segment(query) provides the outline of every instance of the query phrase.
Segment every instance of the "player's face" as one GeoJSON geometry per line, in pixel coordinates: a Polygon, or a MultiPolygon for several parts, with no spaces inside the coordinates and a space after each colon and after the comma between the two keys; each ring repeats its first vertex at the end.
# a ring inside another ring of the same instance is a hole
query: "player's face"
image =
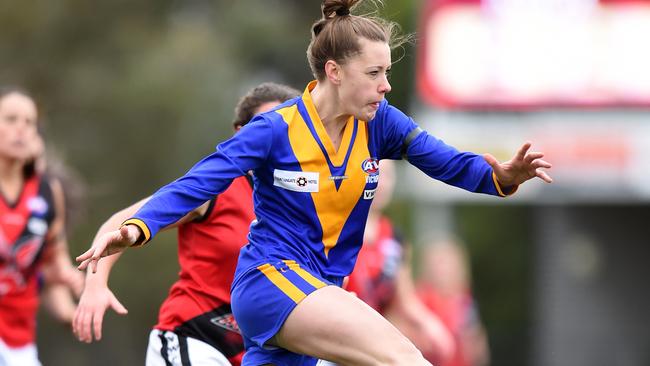
{"type": "Polygon", "coordinates": [[[462,252],[454,246],[456,244],[442,243],[438,243],[430,247],[425,253],[425,272],[429,282],[435,286],[440,290],[446,292],[454,292],[461,291],[466,288],[468,279],[462,252]]]}
{"type": "Polygon", "coordinates": [[[26,160],[32,157],[33,153],[33,142],[37,134],[37,114],[36,107],[33,101],[28,97],[19,93],[11,93],[4,96],[0,101],[0,156],[11,159],[20,160],[26,160]]]}
{"type": "Polygon", "coordinates": [[[362,38],[358,41],[361,46],[361,52],[346,59],[345,63],[341,65],[341,71],[339,93],[344,110],[361,120],[369,121],[374,117],[379,107],[380,103],[391,89],[388,79],[391,66],[391,54],[389,45],[384,42],[372,41],[362,38]]]}

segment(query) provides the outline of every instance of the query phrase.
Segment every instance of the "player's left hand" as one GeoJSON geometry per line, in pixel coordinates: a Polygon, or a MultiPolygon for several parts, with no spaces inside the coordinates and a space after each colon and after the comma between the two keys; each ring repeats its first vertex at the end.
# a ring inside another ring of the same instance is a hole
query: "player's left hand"
{"type": "Polygon", "coordinates": [[[545,153],[539,152],[530,152],[531,143],[526,141],[511,160],[501,163],[491,154],[484,154],[483,156],[487,163],[492,167],[498,181],[503,187],[511,187],[519,185],[530,179],[537,177],[548,183],[552,183],[552,179],[544,169],[548,169],[552,167],[550,163],[542,159],[545,153]]]}

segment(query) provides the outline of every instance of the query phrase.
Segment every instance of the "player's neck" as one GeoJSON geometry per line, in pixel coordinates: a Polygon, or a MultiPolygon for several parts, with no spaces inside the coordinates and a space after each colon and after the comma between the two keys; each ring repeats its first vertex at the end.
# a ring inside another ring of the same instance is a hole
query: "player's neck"
{"type": "Polygon", "coordinates": [[[314,106],[323,125],[332,139],[338,138],[340,134],[342,134],[350,115],[341,112],[339,107],[338,98],[338,94],[334,88],[325,86],[318,83],[311,92],[311,96],[314,106]]]}
{"type": "Polygon", "coordinates": [[[0,191],[4,197],[10,201],[15,201],[20,193],[24,182],[23,169],[23,164],[12,162],[6,159],[0,159],[0,191]]]}

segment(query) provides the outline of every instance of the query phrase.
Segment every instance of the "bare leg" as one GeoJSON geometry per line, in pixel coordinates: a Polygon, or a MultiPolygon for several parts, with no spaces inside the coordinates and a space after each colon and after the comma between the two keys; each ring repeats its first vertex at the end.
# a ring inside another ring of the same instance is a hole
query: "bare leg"
{"type": "Polygon", "coordinates": [[[293,352],[305,354],[334,362],[340,365],[397,366],[431,366],[410,341],[378,313],[354,296],[336,286],[327,286],[310,294],[293,310],[272,342],[293,352]]]}

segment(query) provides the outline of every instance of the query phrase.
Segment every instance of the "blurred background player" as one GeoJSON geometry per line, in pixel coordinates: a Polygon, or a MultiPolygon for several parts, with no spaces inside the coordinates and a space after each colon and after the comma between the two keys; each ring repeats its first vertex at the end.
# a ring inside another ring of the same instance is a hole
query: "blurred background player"
{"type": "MultiPolygon", "coordinates": [[[[442,366],[488,366],[490,356],[486,332],[481,322],[477,306],[471,291],[471,278],[467,254],[465,249],[455,238],[442,236],[433,240],[425,247],[421,262],[421,273],[417,282],[417,289],[418,295],[424,304],[439,317],[453,336],[455,346],[452,357],[448,360],[435,364],[442,366]]],[[[436,355],[423,352],[425,356],[431,361],[435,360],[436,355]]],[[[423,340],[417,339],[415,344],[419,344],[423,340]]]]}
{"type": "MultiPolygon", "coordinates": [[[[40,275],[50,286],[64,285],[77,290],[82,279],[71,263],[68,253],[65,232],[65,201],[61,184],[58,180],[50,178],[39,169],[39,156],[38,114],[35,102],[27,93],[17,88],[1,88],[0,96],[0,365],[31,366],[40,364],[35,343],[36,329],[36,315],[39,303],[40,275]]],[[[69,290],[63,293],[60,288],[47,296],[63,297],[67,301],[71,301],[69,290]]],[[[63,321],[68,317],[69,309],[54,309],[63,321]]],[[[64,304],[60,298],[55,303],[64,304]]]]}
{"type": "MultiPolygon", "coordinates": [[[[85,187],[76,173],[68,167],[58,155],[50,149],[46,149],[44,140],[39,132],[32,141],[32,151],[33,161],[28,164],[33,165],[35,171],[59,182],[62,188],[64,195],[65,213],[65,225],[64,229],[67,237],[71,229],[81,216],[81,206],[85,191],[85,187]]],[[[55,266],[46,266],[40,273],[40,296],[42,305],[53,318],[64,325],[71,326],[76,308],[75,298],[79,297],[83,288],[83,275],[78,271],[66,271],[66,280],[57,279],[55,274],[50,273],[55,266]]],[[[67,259],[63,258],[64,261],[71,262],[67,259]]]]}
{"type": "Polygon", "coordinates": [[[369,213],[364,234],[364,242],[359,254],[353,271],[349,278],[346,289],[352,292],[398,327],[408,338],[419,340],[416,345],[425,354],[433,356],[429,361],[435,364],[449,359],[453,352],[453,341],[451,335],[439,319],[422,304],[416,294],[412,278],[412,249],[393,225],[389,217],[384,214],[384,210],[391,200],[395,184],[395,163],[390,160],[382,160],[379,165],[380,169],[380,179],[369,213]]]}
{"type": "MultiPolygon", "coordinates": [[[[147,366],[191,364],[240,365],[244,346],[230,307],[230,289],[240,248],[247,243],[247,235],[250,223],[254,220],[251,177],[247,175],[235,179],[227,190],[195,209],[179,221],[166,228],[178,227],[178,252],[180,268],[179,278],[170,290],[169,295],[160,308],[159,320],[150,334],[146,360],[147,366]]],[[[86,283],[74,321],[74,330],[79,340],[89,342],[101,339],[102,321],[106,309],[110,307],[120,314],[126,314],[126,309],[116,298],[107,286],[110,269],[120,256],[116,254],[100,264],[96,273],[88,271],[86,283]]],[[[235,110],[234,129],[238,130],[257,114],[267,111],[287,100],[299,95],[298,91],[287,86],[273,83],[264,83],[252,89],[241,98],[235,110]]],[[[134,214],[149,199],[145,199],[118,212],[102,225],[95,238],[112,230],[134,214]]]]}

